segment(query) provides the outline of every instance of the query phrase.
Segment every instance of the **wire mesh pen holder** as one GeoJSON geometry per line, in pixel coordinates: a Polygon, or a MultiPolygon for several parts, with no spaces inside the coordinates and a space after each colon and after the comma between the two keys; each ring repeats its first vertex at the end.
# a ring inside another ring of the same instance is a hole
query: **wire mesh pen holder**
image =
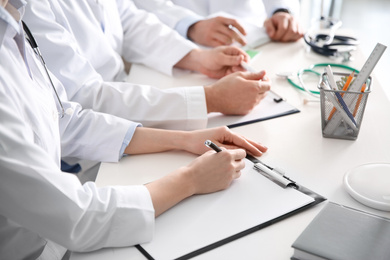
{"type": "MultiPolygon", "coordinates": [[[[330,90],[324,87],[324,83],[329,85],[327,73],[323,73],[318,87],[320,91],[321,115],[323,137],[330,138],[353,140],[357,139],[362,121],[365,108],[367,102],[368,96],[371,91],[371,84],[372,82],[371,77],[368,78],[366,84],[360,88],[360,91],[343,91],[342,89],[349,75],[345,73],[333,73],[333,75],[339,90],[330,90]],[[340,98],[342,99],[340,103],[340,98]]],[[[356,72],[354,76],[356,78],[356,72]]]]}

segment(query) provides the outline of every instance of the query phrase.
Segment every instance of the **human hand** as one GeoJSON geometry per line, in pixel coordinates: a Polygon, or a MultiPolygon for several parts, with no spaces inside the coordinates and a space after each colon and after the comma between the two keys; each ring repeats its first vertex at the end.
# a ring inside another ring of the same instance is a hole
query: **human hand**
{"type": "MultiPolygon", "coordinates": [[[[161,134],[168,131],[158,130],[156,140],[162,140],[162,146],[167,145],[177,149],[182,149],[197,154],[203,154],[188,165],[180,168],[156,181],[145,184],[150,193],[155,211],[155,216],[159,215],[179,202],[184,199],[195,194],[201,194],[214,192],[228,188],[233,180],[241,176],[241,171],[245,166],[244,159],[246,155],[245,149],[254,156],[261,156],[262,153],[267,151],[267,147],[234,133],[226,127],[218,127],[220,128],[207,129],[188,132],[186,131],[177,131],[174,135],[170,134],[164,138],[161,134]],[[218,153],[208,150],[204,143],[208,139],[212,141],[219,146],[221,146],[222,151],[218,153]],[[165,145],[164,140],[168,142],[165,145]]],[[[149,137],[153,137],[156,133],[156,129],[150,129],[145,131],[150,133],[149,137]]]]}
{"type": "Polygon", "coordinates": [[[221,46],[211,49],[205,50],[201,50],[198,55],[199,63],[200,66],[199,71],[204,74],[211,78],[216,78],[218,79],[237,71],[245,71],[240,65],[242,61],[248,62],[250,58],[248,54],[244,51],[237,47],[231,46],[221,46]]]}
{"type": "Polygon", "coordinates": [[[266,75],[266,71],[261,71],[256,73],[248,72],[237,72],[229,75],[219,80],[215,83],[204,87],[205,91],[206,101],[208,113],[213,112],[218,112],[229,115],[244,115],[250,112],[266,95],[270,88],[270,81],[266,75]]]}
{"type": "Polygon", "coordinates": [[[217,145],[229,149],[244,149],[249,153],[254,156],[260,156],[267,151],[267,147],[259,143],[233,132],[227,127],[219,127],[217,128],[205,129],[188,132],[186,132],[186,136],[183,137],[183,143],[181,146],[185,150],[192,153],[197,154],[201,154],[209,150],[204,143],[206,140],[210,140],[217,145]]]}
{"type": "Polygon", "coordinates": [[[145,185],[150,194],[155,211],[155,216],[158,216],[184,199],[196,194],[203,194],[215,192],[228,188],[233,180],[241,176],[241,171],[245,166],[244,159],[246,155],[245,151],[241,149],[233,150],[225,150],[217,153],[210,151],[197,158],[188,165],[180,168],[170,173],[155,181],[149,183],[145,185]]]}
{"type": "Polygon", "coordinates": [[[283,12],[276,12],[272,17],[264,21],[264,26],[271,40],[284,42],[295,41],[299,40],[303,35],[302,30],[298,22],[291,14],[283,12]]]}
{"type": "Polygon", "coordinates": [[[242,61],[248,62],[250,56],[242,50],[236,47],[232,46],[221,46],[211,49],[193,49],[175,65],[175,67],[190,70],[197,71],[206,75],[209,77],[218,79],[224,77],[224,76],[236,71],[242,71],[244,70],[240,65],[242,61]]]}
{"type": "Polygon", "coordinates": [[[241,170],[244,169],[245,165],[244,159],[246,155],[245,151],[241,149],[227,150],[223,148],[221,152],[217,153],[214,151],[210,151],[204,154],[193,161],[186,167],[185,176],[190,186],[191,194],[204,194],[219,191],[228,188],[233,180],[239,178],[241,175],[241,170]]]}
{"type": "Polygon", "coordinates": [[[242,45],[246,45],[246,40],[240,34],[233,30],[229,28],[229,24],[230,25],[236,28],[242,35],[246,35],[245,29],[234,19],[223,17],[216,17],[199,21],[190,26],[187,33],[188,38],[197,43],[206,46],[215,47],[223,45],[229,45],[236,41],[242,45]]]}

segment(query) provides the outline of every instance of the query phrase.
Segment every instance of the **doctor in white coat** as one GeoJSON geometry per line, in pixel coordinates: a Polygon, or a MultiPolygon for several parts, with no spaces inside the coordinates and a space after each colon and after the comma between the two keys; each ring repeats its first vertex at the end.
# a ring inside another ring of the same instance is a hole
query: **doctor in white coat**
{"type": "Polygon", "coordinates": [[[115,83],[106,81],[121,81],[125,78],[122,56],[128,61],[142,63],[170,75],[173,67],[177,62],[188,68],[195,67],[207,74],[211,71],[214,76],[226,74],[240,68],[220,65],[233,62],[235,64],[240,61],[242,52],[235,48],[223,49],[234,51],[229,55],[209,50],[200,50],[195,45],[164,25],[155,16],[136,8],[132,2],[127,0],[105,1],[64,1],[50,0],[32,1],[28,0],[24,19],[34,35],[50,69],[64,85],[69,99],[78,102],[85,108],[89,108],[139,122],[145,126],[163,128],[188,130],[205,128],[207,124],[207,112],[219,112],[227,114],[246,114],[264,98],[265,94],[270,88],[270,83],[264,72],[254,73],[237,73],[208,86],[199,86],[161,90],[148,86],[143,86],[127,83],[115,83]]]}
{"type": "Polygon", "coordinates": [[[232,181],[240,176],[240,171],[244,166],[245,149],[254,155],[259,156],[267,150],[264,146],[235,134],[225,128],[189,132],[162,130],[143,128],[140,124],[113,116],[82,109],[80,104],[69,102],[62,84],[51,74],[52,84],[37,56],[26,41],[20,21],[26,3],[22,0],[0,0],[0,180],[0,259],[61,259],[68,249],[79,251],[89,251],[105,247],[129,246],[151,240],[153,234],[154,218],[183,199],[194,194],[207,193],[227,188],[232,181]],[[130,154],[157,152],[173,149],[181,149],[197,154],[202,154],[207,150],[203,143],[207,137],[218,144],[230,148],[244,148],[227,150],[217,153],[210,151],[199,157],[186,167],[177,170],[158,180],[147,185],[97,188],[92,182],[82,185],[74,175],[61,172],[59,168],[60,157],[69,155],[96,160],[117,161],[123,153],[130,154]],[[67,112],[62,115],[61,105],[67,112]],[[59,100],[54,94],[58,92],[59,100]]]}
{"type": "Polygon", "coordinates": [[[185,0],[133,0],[138,7],[144,9],[157,15],[161,21],[178,31],[184,37],[190,39],[199,44],[207,46],[211,46],[230,45],[234,40],[245,46],[246,42],[245,37],[246,32],[242,24],[239,23],[237,19],[259,26],[264,26],[269,36],[272,40],[285,42],[290,41],[296,41],[302,37],[302,31],[296,18],[299,12],[299,0],[185,0]],[[212,17],[219,13],[220,11],[236,18],[222,16],[212,17]],[[241,35],[230,29],[229,28],[230,24],[240,31],[241,35]]]}

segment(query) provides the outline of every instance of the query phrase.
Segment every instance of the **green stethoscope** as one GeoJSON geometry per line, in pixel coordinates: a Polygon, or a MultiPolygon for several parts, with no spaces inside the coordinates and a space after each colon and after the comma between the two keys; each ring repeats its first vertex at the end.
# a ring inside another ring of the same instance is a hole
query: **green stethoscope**
{"type": "Polygon", "coordinates": [[[349,70],[351,71],[355,71],[355,73],[359,73],[359,71],[349,66],[343,64],[325,63],[317,63],[319,64],[314,64],[312,65],[308,68],[304,69],[300,69],[296,75],[298,77],[299,83],[294,82],[291,76],[281,75],[279,76],[283,76],[286,77],[288,82],[294,87],[302,91],[304,91],[313,96],[317,98],[319,97],[320,92],[318,91],[313,90],[309,90],[304,83],[302,76],[306,73],[310,73],[319,76],[322,74],[315,70],[315,68],[322,67],[326,67],[329,65],[332,67],[336,67],[349,70]]]}

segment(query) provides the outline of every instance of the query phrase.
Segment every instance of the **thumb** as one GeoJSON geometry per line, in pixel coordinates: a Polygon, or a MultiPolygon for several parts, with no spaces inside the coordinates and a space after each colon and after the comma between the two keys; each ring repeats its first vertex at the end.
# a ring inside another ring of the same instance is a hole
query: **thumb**
{"type": "Polygon", "coordinates": [[[224,49],[223,53],[219,57],[219,62],[228,66],[239,66],[242,60],[243,61],[249,60],[249,55],[241,50],[234,46],[228,46],[228,47],[224,49]]]}
{"type": "Polygon", "coordinates": [[[250,80],[259,80],[264,79],[262,78],[266,75],[266,71],[264,70],[257,72],[247,72],[249,71],[242,73],[242,77],[245,79],[250,80]]]}

